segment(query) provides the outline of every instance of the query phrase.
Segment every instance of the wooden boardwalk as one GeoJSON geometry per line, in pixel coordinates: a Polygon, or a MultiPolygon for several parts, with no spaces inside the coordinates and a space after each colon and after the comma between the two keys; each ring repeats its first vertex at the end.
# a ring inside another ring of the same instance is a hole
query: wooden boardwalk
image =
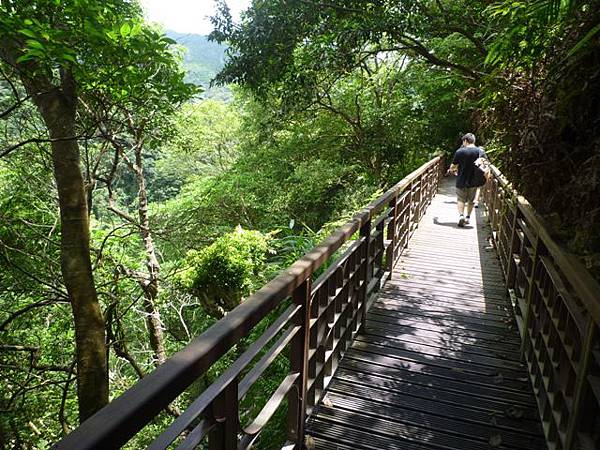
{"type": "Polygon", "coordinates": [[[343,358],[322,402],[317,406],[307,423],[307,434],[317,449],[375,449],[379,450],[454,449],[467,450],[496,449],[546,449],[545,442],[527,372],[519,357],[520,342],[498,261],[487,240],[489,229],[483,222],[480,210],[475,210],[470,225],[458,229],[453,180],[445,180],[412,238],[406,251],[396,266],[392,277],[383,287],[369,310],[365,332],[358,336],[343,358]]]}

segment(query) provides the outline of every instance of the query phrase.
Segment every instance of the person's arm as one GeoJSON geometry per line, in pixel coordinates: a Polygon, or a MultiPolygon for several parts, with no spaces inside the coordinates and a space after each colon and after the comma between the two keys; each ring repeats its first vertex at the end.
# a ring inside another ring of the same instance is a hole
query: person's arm
{"type": "Polygon", "coordinates": [[[448,173],[453,173],[451,174],[457,175],[458,171],[458,160],[457,156],[458,154],[458,150],[455,154],[452,162],[449,169],[448,168],[448,173]]]}

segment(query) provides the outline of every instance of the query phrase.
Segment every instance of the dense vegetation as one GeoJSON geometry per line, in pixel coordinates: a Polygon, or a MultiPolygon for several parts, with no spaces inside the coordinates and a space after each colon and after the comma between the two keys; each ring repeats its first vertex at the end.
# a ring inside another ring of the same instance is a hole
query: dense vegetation
{"type": "MultiPolygon", "coordinates": [[[[227,103],[217,98],[200,101],[198,84],[206,84],[206,74],[215,72],[223,47],[191,44],[197,39],[170,34],[191,48],[186,57],[172,39],[144,23],[138,4],[122,0],[62,0],[28,2],[19,0],[0,3],[0,384],[0,446],[45,449],[196,336],[374,196],[438,152],[452,152],[462,131],[475,130],[492,156],[542,212],[564,243],[585,256],[589,266],[600,265],[599,176],[600,8],[599,1],[387,1],[313,1],[255,0],[238,25],[232,23],[225,5],[221,4],[212,38],[230,45],[230,58],[216,80],[233,91],[227,103]],[[182,67],[184,58],[191,68],[186,77],[182,67]],[[196,50],[209,55],[199,61],[196,50]]],[[[209,382],[234,355],[228,355],[149,428],[157,431],[209,382]]],[[[283,357],[256,389],[246,407],[256,410],[288,366],[283,357]]],[[[152,435],[148,432],[131,446],[140,448],[152,435]]]]}

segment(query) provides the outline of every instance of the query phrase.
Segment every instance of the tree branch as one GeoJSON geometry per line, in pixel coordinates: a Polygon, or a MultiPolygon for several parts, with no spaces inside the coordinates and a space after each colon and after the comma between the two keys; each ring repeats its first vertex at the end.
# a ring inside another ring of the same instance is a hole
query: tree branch
{"type": "Polygon", "coordinates": [[[17,99],[15,103],[10,107],[6,110],[0,113],[0,119],[2,119],[6,117],[21,106],[24,103],[31,98],[31,95],[27,95],[25,98],[21,99],[17,99]]]}
{"type": "Polygon", "coordinates": [[[476,80],[480,79],[480,75],[475,72],[471,69],[463,65],[440,59],[432,53],[418,40],[410,36],[402,35],[399,39],[409,48],[429,62],[434,65],[442,67],[454,68],[462,72],[470,78],[476,80]]]}
{"type": "MultiPolygon", "coordinates": [[[[66,302],[69,302],[69,298],[67,294],[54,286],[53,285],[42,280],[35,275],[31,274],[9,259],[9,258],[6,254],[2,256],[8,265],[9,264],[23,274],[28,277],[32,279],[41,285],[47,287],[57,295],[60,297],[64,298],[66,302]]],[[[17,250],[9,247],[0,240],[0,246],[4,247],[5,251],[10,248],[12,250],[17,250]]],[[[29,256],[27,253],[23,252],[22,253],[29,256]]]]}
{"type": "MultiPolygon", "coordinates": [[[[58,419],[61,425],[62,430],[64,437],[71,431],[66,419],[65,414],[65,407],[68,396],[69,387],[72,381],[76,378],[69,375],[63,387],[63,392],[61,397],[61,401],[58,414],[58,419]]],[[[76,360],[73,361],[70,367],[72,373],[73,372],[76,364],[76,360]]]]}
{"type": "Polygon", "coordinates": [[[450,25],[445,28],[448,30],[459,34],[468,39],[477,49],[483,56],[487,55],[488,50],[480,39],[476,38],[474,34],[468,31],[455,26],[450,26],[450,25]]]}
{"type": "Polygon", "coordinates": [[[5,157],[13,151],[21,147],[31,143],[47,143],[67,141],[76,140],[81,139],[81,136],[72,136],[74,137],[54,138],[31,138],[16,144],[14,144],[4,149],[0,153],[0,158],[5,157]]]}
{"type": "Polygon", "coordinates": [[[325,2],[315,2],[308,0],[300,0],[301,2],[307,5],[321,9],[333,9],[339,12],[345,12],[350,13],[363,14],[364,10],[353,8],[344,7],[333,3],[325,2]]]}
{"type": "Polygon", "coordinates": [[[18,100],[19,98],[19,94],[18,90],[10,78],[4,71],[0,65],[0,73],[9,85],[10,87],[14,97],[18,100]]]}

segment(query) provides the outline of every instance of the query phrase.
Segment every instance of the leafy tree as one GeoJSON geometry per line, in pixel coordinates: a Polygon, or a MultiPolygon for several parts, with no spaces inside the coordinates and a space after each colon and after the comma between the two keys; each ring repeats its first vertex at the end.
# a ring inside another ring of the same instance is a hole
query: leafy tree
{"type": "Polygon", "coordinates": [[[93,281],[89,253],[89,228],[87,202],[84,179],[79,166],[80,158],[79,146],[76,137],[76,120],[78,89],[89,84],[84,68],[95,48],[106,45],[109,40],[106,32],[122,21],[123,6],[131,9],[130,5],[112,4],[105,8],[91,2],[45,2],[41,4],[30,2],[4,2],[0,7],[0,29],[4,37],[0,46],[0,53],[3,72],[10,71],[8,77],[17,77],[38,109],[47,128],[61,212],[61,260],[62,272],[73,309],[77,342],[78,392],[81,421],[85,419],[108,402],[108,380],[104,322],[93,281]]]}
{"type": "MultiPolygon", "coordinates": [[[[29,98],[34,102],[45,124],[48,135],[33,140],[49,142],[61,213],[61,260],[62,274],[73,310],[75,326],[77,361],[77,382],[81,421],[108,402],[108,371],[105,344],[104,320],[93,281],[89,242],[88,192],[80,164],[80,149],[78,138],[88,135],[97,125],[78,118],[83,105],[101,97],[116,102],[124,99],[141,104],[149,99],[148,93],[161,95],[174,104],[177,100],[161,88],[167,84],[181,81],[183,74],[166,70],[167,77],[148,77],[146,61],[153,61],[158,66],[171,64],[173,57],[170,47],[173,41],[164,39],[155,31],[143,25],[138,4],[116,0],[108,3],[91,1],[5,2],[0,6],[0,29],[4,37],[0,48],[0,62],[6,83],[13,88],[14,104],[5,114],[12,112],[29,98]],[[20,95],[17,84],[22,84],[26,92],[26,98],[20,95]]],[[[5,156],[28,143],[29,139],[18,144],[11,145],[1,152],[5,156]]]]}
{"type": "Polygon", "coordinates": [[[7,159],[0,160],[0,367],[0,383],[3,387],[0,397],[0,435],[8,441],[0,443],[8,448],[25,447],[25,442],[35,442],[37,447],[44,448],[44,442],[55,440],[68,431],[76,419],[76,402],[70,394],[75,383],[73,330],[68,295],[60,274],[60,236],[58,206],[54,194],[45,187],[52,184],[52,175],[47,171],[47,155],[34,148],[29,148],[29,155],[16,154],[7,159]],[[22,189],[24,178],[30,181],[29,189],[22,189]],[[50,422],[56,426],[47,427],[50,422]]]}
{"type": "MultiPolygon", "coordinates": [[[[144,153],[148,147],[155,147],[169,135],[172,123],[171,118],[179,106],[198,92],[193,86],[184,82],[184,72],[180,69],[179,60],[171,55],[171,40],[154,31],[140,29],[138,34],[136,30],[116,36],[116,42],[129,56],[130,65],[126,71],[115,73],[112,80],[114,84],[92,91],[83,101],[87,115],[98,128],[99,133],[114,151],[114,156],[107,166],[106,174],[90,173],[91,184],[99,183],[106,185],[108,196],[108,209],[138,231],[144,248],[144,263],[146,270],[140,270],[122,265],[118,266],[123,275],[135,279],[143,292],[149,338],[156,365],[161,364],[167,359],[159,310],[156,304],[159,293],[159,279],[160,267],[149,215],[149,197],[145,167],[144,153]],[[120,165],[124,165],[134,175],[137,194],[137,218],[119,208],[115,203],[114,176],[120,165]],[[146,82],[146,73],[153,73],[152,83],[146,82]]],[[[117,66],[120,54],[116,53],[114,62],[107,67],[117,66]]],[[[99,153],[98,159],[103,156],[105,146],[99,153]]]]}
{"type": "Polygon", "coordinates": [[[343,73],[356,67],[369,55],[386,52],[399,52],[424,61],[433,66],[454,70],[471,80],[479,79],[490,31],[485,26],[485,2],[459,1],[431,1],[415,0],[401,3],[385,0],[366,3],[358,0],[321,2],[315,1],[289,2],[282,0],[267,0],[253,3],[238,26],[233,23],[225,2],[220,2],[219,13],[213,20],[216,29],[210,37],[230,45],[229,60],[217,78],[220,82],[235,82],[249,86],[258,93],[269,94],[269,87],[275,85],[285,86],[292,98],[301,92],[310,95],[315,86],[316,75],[324,72],[343,73]]]}

